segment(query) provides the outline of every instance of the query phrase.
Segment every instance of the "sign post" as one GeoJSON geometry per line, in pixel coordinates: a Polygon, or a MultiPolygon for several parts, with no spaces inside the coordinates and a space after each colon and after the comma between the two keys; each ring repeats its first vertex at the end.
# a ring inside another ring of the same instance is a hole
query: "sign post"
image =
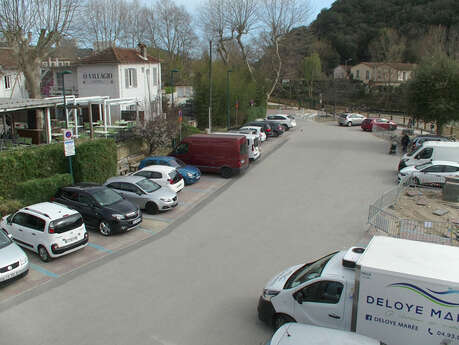
{"type": "Polygon", "coordinates": [[[72,180],[72,184],[74,184],[75,183],[72,165],[72,158],[75,154],[75,143],[73,139],[73,133],[71,129],[64,129],[64,150],[65,156],[69,158],[69,170],[72,180]]]}
{"type": "Polygon", "coordinates": [[[183,120],[182,116],[183,114],[181,109],[179,109],[178,113],[179,117],[178,115],[179,127],[179,139],[181,142],[182,136],[182,120],[183,120]]]}

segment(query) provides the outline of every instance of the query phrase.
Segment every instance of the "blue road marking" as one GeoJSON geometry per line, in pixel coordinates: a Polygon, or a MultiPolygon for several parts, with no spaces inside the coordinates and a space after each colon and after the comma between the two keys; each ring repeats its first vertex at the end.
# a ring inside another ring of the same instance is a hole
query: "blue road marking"
{"type": "Polygon", "coordinates": [[[29,266],[32,269],[39,272],[52,278],[58,278],[59,276],[58,274],[51,272],[42,267],[32,263],[30,263],[29,266]]]}
{"type": "Polygon", "coordinates": [[[155,234],[155,232],[151,230],[140,227],[139,226],[139,230],[140,230],[146,233],[151,234],[155,234]]]}
{"type": "Polygon", "coordinates": [[[88,243],[88,246],[107,253],[112,253],[113,251],[109,249],[107,249],[99,245],[92,243],[88,243]]]}

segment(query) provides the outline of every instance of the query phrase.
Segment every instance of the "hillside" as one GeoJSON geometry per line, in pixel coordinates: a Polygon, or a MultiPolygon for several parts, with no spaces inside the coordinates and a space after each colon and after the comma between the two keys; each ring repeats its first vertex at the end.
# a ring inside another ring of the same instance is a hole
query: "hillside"
{"type": "Polygon", "coordinates": [[[372,41],[377,40],[383,28],[392,28],[398,35],[403,43],[402,62],[417,62],[424,47],[419,46],[431,28],[440,25],[445,27],[446,42],[454,41],[454,47],[459,44],[459,0],[336,0],[330,9],[322,10],[315,21],[311,25],[312,30],[320,40],[328,41],[341,57],[341,62],[352,57],[353,64],[362,61],[372,61],[372,56],[370,46],[372,41]]]}

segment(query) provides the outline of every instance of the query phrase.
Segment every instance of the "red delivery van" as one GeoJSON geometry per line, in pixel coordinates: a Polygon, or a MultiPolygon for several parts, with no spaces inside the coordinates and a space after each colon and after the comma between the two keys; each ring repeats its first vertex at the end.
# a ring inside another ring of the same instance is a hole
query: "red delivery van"
{"type": "Polygon", "coordinates": [[[244,170],[248,167],[249,161],[247,146],[247,140],[245,135],[237,135],[233,136],[213,134],[196,134],[183,139],[170,155],[178,158],[188,164],[196,166],[204,172],[220,173],[223,177],[228,178],[244,170]]]}

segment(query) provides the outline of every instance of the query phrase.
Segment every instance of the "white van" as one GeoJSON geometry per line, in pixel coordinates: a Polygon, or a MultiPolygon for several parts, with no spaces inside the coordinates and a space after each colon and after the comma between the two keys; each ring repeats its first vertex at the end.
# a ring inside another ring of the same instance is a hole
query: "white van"
{"type": "Polygon", "coordinates": [[[243,135],[246,137],[248,145],[248,152],[249,158],[252,162],[256,160],[260,157],[261,153],[259,147],[259,138],[257,135],[253,134],[242,133],[230,132],[212,132],[212,134],[225,135],[235,135],[239,136],[243,135]]]}
{"type": "Polygon", "coordinates": [[[459,162],[459,142],[441,142],[427,141],[420,147],[416,150],[406,154],[403,156],[399,163],[398,168],[399,171],[404,168],[408,166],[424,164],[431,161],[435,160],[435,161],[439,160],[444,161],[459,162]]]}

